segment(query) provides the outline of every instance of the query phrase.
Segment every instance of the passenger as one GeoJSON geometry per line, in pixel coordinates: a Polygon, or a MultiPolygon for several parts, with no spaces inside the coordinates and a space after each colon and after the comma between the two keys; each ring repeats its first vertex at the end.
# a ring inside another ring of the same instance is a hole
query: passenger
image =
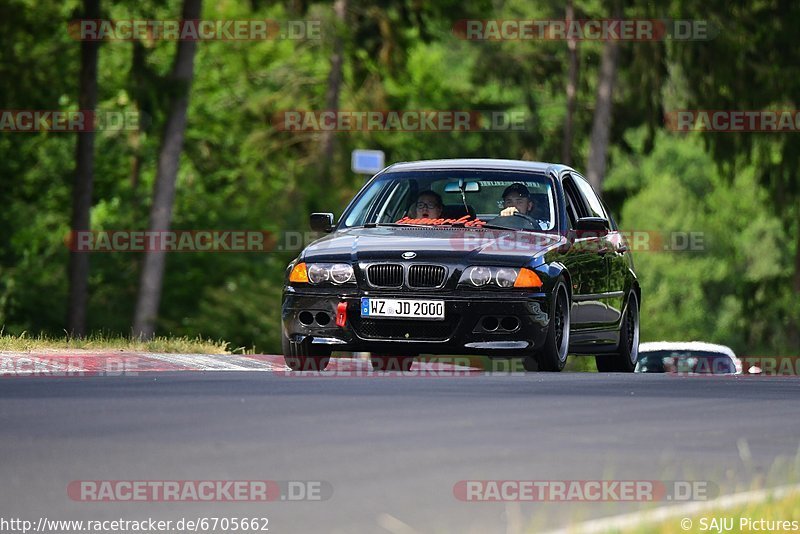
{"type": "Polygon", "coordinates": [[[441,196],[431,190],[420,192],[415,205],[416,213],[416,218],[437,219],[441,218],[443,210],[443,202],[441,196]]]}

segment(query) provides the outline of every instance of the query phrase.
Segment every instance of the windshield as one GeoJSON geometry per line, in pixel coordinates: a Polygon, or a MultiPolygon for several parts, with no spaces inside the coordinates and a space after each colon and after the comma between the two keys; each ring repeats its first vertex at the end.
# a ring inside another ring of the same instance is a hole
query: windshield
{"type": "Polygon", "coordinates": [[[636,368],[636,372],[647,372],[660,373],[669,372],[711,374],[729,374],[737,372],[734,363],[729,356],[720,353],[701,351],[676,351],[660,350],[640,353],[636,368]]]}
{"type": "Polygon", "coordinates": [[[501,171],[450,171],[389,172],[380,176],[362,192],[344,215],[340,227],[389,224],[402,225],[488,227],[499,226],[513,230],[541,231],[554,229],[556,218],[552,181],[543,174],[501,171]]]}

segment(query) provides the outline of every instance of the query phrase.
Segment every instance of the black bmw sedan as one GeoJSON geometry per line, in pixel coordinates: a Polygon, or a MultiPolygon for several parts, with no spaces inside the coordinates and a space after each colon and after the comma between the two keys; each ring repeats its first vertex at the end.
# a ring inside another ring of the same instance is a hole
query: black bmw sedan
{"type": "Polygon", "coordinates": [[[311,228],[329,234],[309,245],[287,268],[282,304],[283,354],[291,370],[323,370],[333,351],[370,351],[374,368],[409,370],[416,356],[423,354],[477,354],[500,358],[522,358],[526,370],[561,371],[569,354],[594,354],[599,371],[633,372],[638,358],[640,290],[628,247],[602,201],[579,173],[564,165],[509,160],[455,159],[393,164],[374,176],[351,201],[338,222],[331,213],[311,214],[311,228]]]}

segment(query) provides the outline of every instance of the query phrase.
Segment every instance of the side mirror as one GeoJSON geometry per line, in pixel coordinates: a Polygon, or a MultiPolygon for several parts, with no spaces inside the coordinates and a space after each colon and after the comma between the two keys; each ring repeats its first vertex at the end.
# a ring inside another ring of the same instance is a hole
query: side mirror
{"type": "Polygon", "coordinates": [[[609,223],[605,218],[599,217],[581,217],[576,222],[575,229],[578,233],[578,237],[585,237],[581,234],[584,232],[594,233],[597,237],[602,236],[608,233],[610,229],[609,223]]]}
{"type": "Polygon", "coordinates": [[[334,222],[334,217],[333,213],[312,213],[310,216],[310,225],[312,230],[319,232],[324,232],[328,233],[333,230],[334,222]]]}

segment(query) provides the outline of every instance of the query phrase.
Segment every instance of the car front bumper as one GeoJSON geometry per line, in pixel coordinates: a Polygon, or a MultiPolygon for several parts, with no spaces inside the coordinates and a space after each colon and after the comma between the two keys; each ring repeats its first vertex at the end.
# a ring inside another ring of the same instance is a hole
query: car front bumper
{"type": "Polygon", "coordinates": [[[520,356],[535,352],[544,342],[550,318],[550,299],[546,293],[521,293],[505,294],[496,291],[446,292],[401,292],[352,290],[345,293],[332,288],[299,289],[289,286],[284,291],[282,306],[282,334],[296,343],[310,338],[311,344],[337,351],[359,351],[392,354],[479,354],[502,357],[520,356]],[[425,320],[361,317],[360,297],[445,300],[445,320],[425,320]],[[496,318],[498,323],[496,330],[487,330],[486,326],[493,327],[493,321],[485,318],[496,318]]]}

